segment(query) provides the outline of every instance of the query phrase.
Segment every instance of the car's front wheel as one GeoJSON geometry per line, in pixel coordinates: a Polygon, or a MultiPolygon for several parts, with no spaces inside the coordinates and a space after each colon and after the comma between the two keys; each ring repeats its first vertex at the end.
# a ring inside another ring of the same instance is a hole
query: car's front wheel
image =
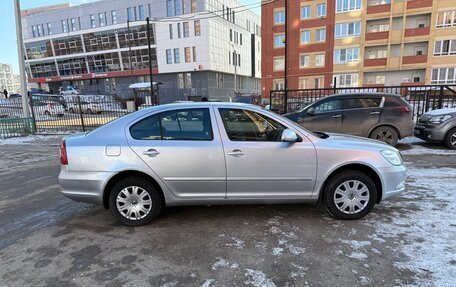
{"type": "Polygon", "coordinates": [[[115,218],[127,226],[139,226],[148,224],[159,215],[162,207],[162,200],[156,187],[149,181],[140,177],[128,177],[117,182],[111,190],[109,197],[109,206],[115,218]]]}
{"type": "Polygon", "coordinates": [[[350,220],[362,218],[372,210],[375,204],[377,196],[377,191],[375,183],[368,175],[357,170],[345,170],[334,175],[330,178],[325,186],[324,194],[324,198],[328,211],[335,217],[339,219],[350,220]]]}
{"type": "Polygon", "coordinates": [[[453,128],[447,133],[444,139],[444,142],[447,147],[451,149],[456,149],[456,128],[453,128]]]}

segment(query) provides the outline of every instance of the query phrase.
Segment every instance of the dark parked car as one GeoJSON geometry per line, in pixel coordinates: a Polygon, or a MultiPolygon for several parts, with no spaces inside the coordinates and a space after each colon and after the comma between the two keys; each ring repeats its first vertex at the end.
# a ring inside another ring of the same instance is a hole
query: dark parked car
{"type": "Polygon", "coordinates": [[[372,138],[385,142],[391,146],[395,146],[399,139],[413,135],[413,129],[412,110],[411,106],[398,95],[382,93],[354,93],[352,94],[339,94],[323,98],[298,111],[284,115],[288,118],[298,123],[305,128],[316,131],[340,133],[372,138]]]}
{"type": "Polygon", "coordinates": [[[452,149],[456,149],[456,108],[448,108],[444,109],[440,109],[428,112],[421,116],[418,123],[415,127],[415,136],[423,140],[430,142],[443,142],[448,148],[452,149]]]}

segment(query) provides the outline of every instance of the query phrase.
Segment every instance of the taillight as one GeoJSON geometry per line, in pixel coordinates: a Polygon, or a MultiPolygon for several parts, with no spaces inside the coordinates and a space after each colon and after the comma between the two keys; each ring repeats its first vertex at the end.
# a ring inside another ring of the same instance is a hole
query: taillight
{"type": "Polygon", "coordinates": [[[410,108],[407,106],[401,106],[400,105],[399,110],[404,113],[408,113],[411,112],[410,108]]]}
{"type": "Polygon", "coordinates": [[[65,140],[63,140],[60,146],[60,161],[61,165],[68,165],[68,160],[66,146],[65,140]]]}

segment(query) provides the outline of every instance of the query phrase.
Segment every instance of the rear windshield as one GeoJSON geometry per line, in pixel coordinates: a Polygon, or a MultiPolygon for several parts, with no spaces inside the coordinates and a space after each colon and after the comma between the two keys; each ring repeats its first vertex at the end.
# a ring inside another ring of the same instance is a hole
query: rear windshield
{"type": "Polygon", "coordinates": [[[401,98],[395,97],[385,97],[385,100],[384,107],[393,107],[404,106],[405,104],[405,103],[401,98]]]}

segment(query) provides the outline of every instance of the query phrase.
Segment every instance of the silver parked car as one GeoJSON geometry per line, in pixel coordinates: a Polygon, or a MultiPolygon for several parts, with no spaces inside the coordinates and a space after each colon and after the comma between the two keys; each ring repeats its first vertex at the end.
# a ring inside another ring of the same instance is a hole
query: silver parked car
{"type": "Polygon", "coordinates": [[[149,108],[127,115],[86,134],[75,135],[65,138],[61,145],[61,169],[59,180],[64,195],[78,201],[100,204],[109,209],[118,220],[126,225],[137,226],[149,223],[166,206],[219,204],[323,202],[334,217],[342,219],[358,219],[369,213],[375,204],[405,190],[406,170],[398,150],[378,141],[351,136],[310,132],[297,124],[274,113],[253,105],[230,103],[205,102],[162,105],[149,108]]]}
{"type": "Polygon", "coordinates": [[[426,113],[420,117],[418,122],[415,128],[415,136],[423,140],[430,142],[437,142],[435,143],[443,142],[448,148],[452,149],[456,149],[456,108],[446,108],[431,111],[426,113]]]}

